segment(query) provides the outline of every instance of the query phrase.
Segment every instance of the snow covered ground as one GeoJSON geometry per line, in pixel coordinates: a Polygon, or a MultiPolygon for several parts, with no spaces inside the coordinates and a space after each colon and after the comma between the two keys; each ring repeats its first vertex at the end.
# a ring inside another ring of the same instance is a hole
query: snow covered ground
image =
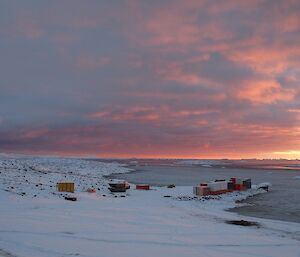
{"type": "Polygon", "coordinates": [[[299,239],[300,224],[285,222],[243,217],[223,210],[234,206],[235,202],[257,192],[257,191],[230,194],[210,200],[192,199],[192,187],[178,187],[170,189],[162,187],[147,191],[128,190],[127,193],[114,195],[109,193],[107,189],[107,182],[102,176],[111,173],[128,172],[127,168],[116,163],[105,163],[83,160],[51,158],[10,158],[6,156],[0,159],[0,256],[38,257],[75,256],[103,257],[108,256],[203,256],[268,256],[272,257],[281,256],[300,256],[300,246],[299,239]],[[78,198],[77,202],[66,201],[56,190],[55,185],[57,181],[75,181],[77,190],[75,194],[78,198]],[[243,227],[224,223],[225,220],[244,219],[260,222],[260,228],[254,227],[243,227]],[[83,191],[92,186],[98,189],[97,194],[90,194],[83,191]],[[167,195],[172,197],[163,197],[167,195]]]}

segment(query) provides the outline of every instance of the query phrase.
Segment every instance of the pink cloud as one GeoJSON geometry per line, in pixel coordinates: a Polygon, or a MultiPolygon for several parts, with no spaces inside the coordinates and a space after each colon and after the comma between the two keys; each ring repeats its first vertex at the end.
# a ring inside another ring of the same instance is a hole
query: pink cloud
{"type": "Polygon", "coordinates": [[[231,59],[238,62],[245,63],[257,71],[269,75],[275,75],[279,74],[283,72],[290,66],[293,61],[290,60],[296,56],[300,56],[300,51],[299,47],[295,46],[271,46],[257,45],[250,47],[232,50],[228,56],[231,59]]]}
{"type": "Polygon", "coordinates": [[[103,118],[110,119],[114,121],[125,121],[134,120],[138,122],[152,122],[159,121],[161,117],[159,113],[156,112],[155,108],[151,107],[136,106],[128,108],[124,110],[122,110],[122,108],[118,109],[114,108],[113,110],[109,111],[103,111],[92,113],[87,116],[90,118],[96,119],[103,118]]]}
{"type": "Polygon", "coordinates": [[[280,101],[285,101],[283,102],[292,101],[294,98],[296,93],[295,90],[291,89],[286,89],[282,88],[280,84],[274,81],[270,81],[266,80],[268,81],[253,81],[249,83],[248,84],[237,91],[236,95],[239,99],[246,100],[247,100],[256,104],[269,104],[280,101]]]}
{"type": "Polygon", "coordinates": [[[248,156],[260,149],[265,152],[273,152],[299,148],[299,75],[300,55],[299,16],[296,1],[273,2],[256,0],[246,1],[175,0],[170,2],[132,0],[121,4],[97,1],[87,5],[79,1],[69,4],[51,2],[34,7],[29,4],[27,8],[34,11],[20,11],[4,29],[9,38],[3,53],[10,49],[3,63],[3,79],[7,85],[8,100],[3,103],[8,114],[1,124],[9,127],[26,119],[26,126],[30,123],[32,128],[20,130],[12,128],[0,133],[0,139],[7,149],[58,151],[64,153],[81,152],[122,155],[193,156],[248,156]],[[22,55],[31,57],[30,62],[19,59],[22,55]],[[38,124],[48,124],[49,128],[39,129],[38,124]],[[27,39],[24,45],[15,40],[27,39]],[[28,84],[35,84],[30,92],[28,84]]]}
{"type": "Polygon", "coordinates": [[[298,109],[288,109],[288,112],[296,113],[300,113],[300,108],[298,109]]]}

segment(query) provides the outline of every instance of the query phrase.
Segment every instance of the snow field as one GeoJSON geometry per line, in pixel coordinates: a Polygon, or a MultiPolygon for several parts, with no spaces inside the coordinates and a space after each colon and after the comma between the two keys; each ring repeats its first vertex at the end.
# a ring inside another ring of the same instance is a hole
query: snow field
{"type": "Polygon", "coordinates": [[[107,191],[107,182],[102,176],[115,172],[128,172],[127,168],[115,163],[110,164],[83,160],[50,158],[41,159],[37,158],[19,159],[1,160],[0,171],[0,202],[1,208],[0,221],[0,254],[4,251],[20,257],[43,257],[70,256],[101,257],[121,255],[125,257],[147,256],[228,256],[232,257],[239,256],[293,257],[300,256],[300,247],[299,240],[293,239],[293,235],[300,232],[300,224],[242,217],[236,214],[224,211],[224,209],[235,206],[235,201],[259,192],[255,189],[251,191],[234,193],[208,200],[195,199],[184,201],[192,197],[192,187],[178,187],[171,189],[163,187],[147,191],[139,191],[132,188],[122,197],[115,197],[107,191]],[[62,179],[76,179],[76,183],[82,183],[75,194],[78,198],[77,202],[66,201],[47,184],[55,183],[62,179]],[[243,219],[259,222],[263,228],[236,226],[223,223],[227,219],[243,219]],[[82,191],[96,182],[101,189],[97,194],[90,194],[82,191]],[[43,190],[35,186],[38,181],[45,185],[43,190]],[[19,195],[21,191],[26,191],[26,196],[19,195]],[[4,192],[11,186],[15,187],[4,192]],[[172,196],[165,199],[165,195],[172,196]],[[27,179],[29,183],[23,183],[27,179]]]}

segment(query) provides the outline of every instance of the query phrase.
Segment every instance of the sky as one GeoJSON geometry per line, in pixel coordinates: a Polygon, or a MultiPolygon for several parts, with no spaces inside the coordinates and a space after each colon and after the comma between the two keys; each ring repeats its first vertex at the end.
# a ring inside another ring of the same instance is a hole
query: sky
{"type": "Polygon", "coordinates": [[[300,158],[300,0],[191,0],[187,1],[177,0],[115,0],[88,1],[72,0],[1,0],[0,8],[0,152],[51,155],[112,157],[203,158],[300,158]]]}

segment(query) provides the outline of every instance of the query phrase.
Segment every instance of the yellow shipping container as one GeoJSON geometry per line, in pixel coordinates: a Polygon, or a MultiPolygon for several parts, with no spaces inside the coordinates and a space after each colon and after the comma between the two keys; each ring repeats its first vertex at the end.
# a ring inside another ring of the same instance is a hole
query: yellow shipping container
{"type": "Polygon", "coordinates": [[[58,191],[61,192],[69,192],[74,193],[75,189],[75,186],[73,182],[60,182],[62,183],[57,183],[57,185],[56,186],[58,191]]]}

